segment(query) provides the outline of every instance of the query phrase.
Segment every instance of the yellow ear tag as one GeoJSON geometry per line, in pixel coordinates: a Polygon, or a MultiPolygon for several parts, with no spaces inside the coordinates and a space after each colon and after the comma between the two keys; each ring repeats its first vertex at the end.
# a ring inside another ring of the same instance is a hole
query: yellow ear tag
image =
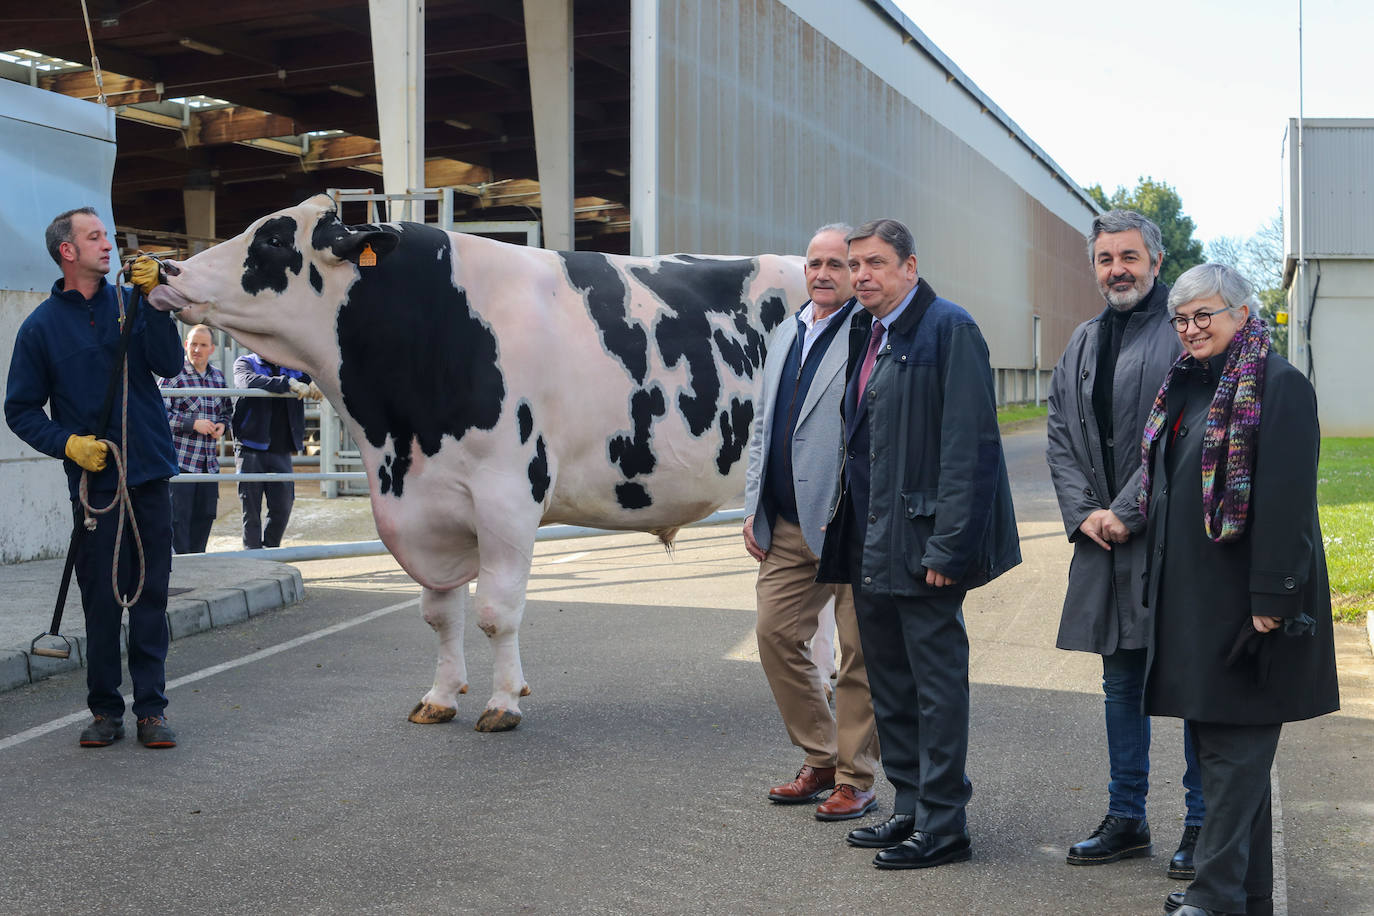
{"type": "Polygon", "coordinates": [[[359,257],[358,264],[361,267],[374,267],[377,263],[377,256],[369,244],[365,244],[364,248],[359,257]]]}

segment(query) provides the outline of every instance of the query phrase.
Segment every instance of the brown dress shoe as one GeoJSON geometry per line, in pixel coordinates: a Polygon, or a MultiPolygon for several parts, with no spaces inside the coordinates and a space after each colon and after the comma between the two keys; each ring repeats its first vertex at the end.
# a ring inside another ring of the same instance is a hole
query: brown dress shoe
{"type": "Polygon", "coordinates": [[[850,784],[839,784],[827,800],[818,806],[815,814],[816,820],[831,821],[859,818],[877,808],[876,792],[860,790],[850,784]]]}
{"type": "Polygon", "coordinates": [[[768,793],[769,800],[779,803],[792,804],[812,801],[825,791],[834,788],[835,767],[817,768],[804,764],[794,780],[786,784],[774,787],[768,793]]]}

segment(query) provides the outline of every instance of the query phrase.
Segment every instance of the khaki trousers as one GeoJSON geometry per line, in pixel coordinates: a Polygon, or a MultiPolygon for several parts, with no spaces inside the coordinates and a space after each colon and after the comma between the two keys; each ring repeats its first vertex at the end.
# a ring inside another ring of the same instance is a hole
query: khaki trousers
{"type": "Polygon", "coordinates": [[[872,787],[879,751],[877,734],[851,590],[847,585],[820,584],[815,581],[819,560],[806,545],[800,527],[779,517],[773,528],[770,549],[761,564],[756,587],[758,615],[756,633],[762,665],[792,743],[806,752],[805,763],[815,768],[836,767],[836,784],[849,784],[866,791],[872,787]],[[835,688],[835,716],[831,713],[818,672],[807,645],[817,630],[819,614],[830,597],[835,597],[835,613],[841,656],[835,688]]]}

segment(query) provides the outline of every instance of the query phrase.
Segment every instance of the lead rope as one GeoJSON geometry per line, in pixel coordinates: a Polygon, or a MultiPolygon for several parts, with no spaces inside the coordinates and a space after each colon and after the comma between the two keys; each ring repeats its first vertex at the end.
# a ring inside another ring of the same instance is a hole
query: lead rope
{"type": "Polygon", "coordinates": [[[88,44],[91,52],[92,68],[98,93],[98,100],[101,105],[107,105],[107,98],[104,92],[102,72],[98,57],[95,52],[90,18],[87,8],[86,0],[81,0],[82,9],[86,32],[88,37],[88,44]]]}
{"type": "MultiPolygon", "coordinates": [[[[110,504],[98,509],[89,503],[89,471],[83,469],[78,492],[84,512],[84,525],[87,531],[94,531],[98,524],[96,516],[107,513],[118,506],[119,510],[112,564],[112,588],[117,601],[123,609],[127,610],[140,599],[146,579],[146,558],[127,485],[128,404],[129,361],[126,350],[122,369],[123,389],[121,404],[121,443],[117,444],[110,440],[103,439],[115,464],[117,481],[116,494],[110,504]],[[138,558],[138,572],[137,587],[132,597],[126,599],[120,592],[118,577],[122,540],[126,519],[132,532],[138,558]]],[[[121,285],[117,278],[115,287],[121,326],[126,317],[121,285]]]]}

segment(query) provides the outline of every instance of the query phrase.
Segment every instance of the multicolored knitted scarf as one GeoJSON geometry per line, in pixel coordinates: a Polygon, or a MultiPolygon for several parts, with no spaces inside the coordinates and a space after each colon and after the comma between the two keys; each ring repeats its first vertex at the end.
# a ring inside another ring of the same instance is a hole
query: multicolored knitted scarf
{"type": "MultiPolygon", "coordinates": [[[[1203,438],[1201,461],[1203,520],[1206,534],[1216,544],[1238,540],[1247,526],[1255,443],[1259,426],[1266,359],[1271,347],[1266,325],[1253,315],[1240,328],[1228,346],[1223,371],[1207,415],[1203,438]]],[[[1153,445],[1165,428],[1167,391],[1191,358],[1185,352],[1171,368],[1157,396],[1145,426],[1142,447],[1143,472],[1137,500],[1143,515],[1148,510],[1150,462],[1153,445]]]]}

